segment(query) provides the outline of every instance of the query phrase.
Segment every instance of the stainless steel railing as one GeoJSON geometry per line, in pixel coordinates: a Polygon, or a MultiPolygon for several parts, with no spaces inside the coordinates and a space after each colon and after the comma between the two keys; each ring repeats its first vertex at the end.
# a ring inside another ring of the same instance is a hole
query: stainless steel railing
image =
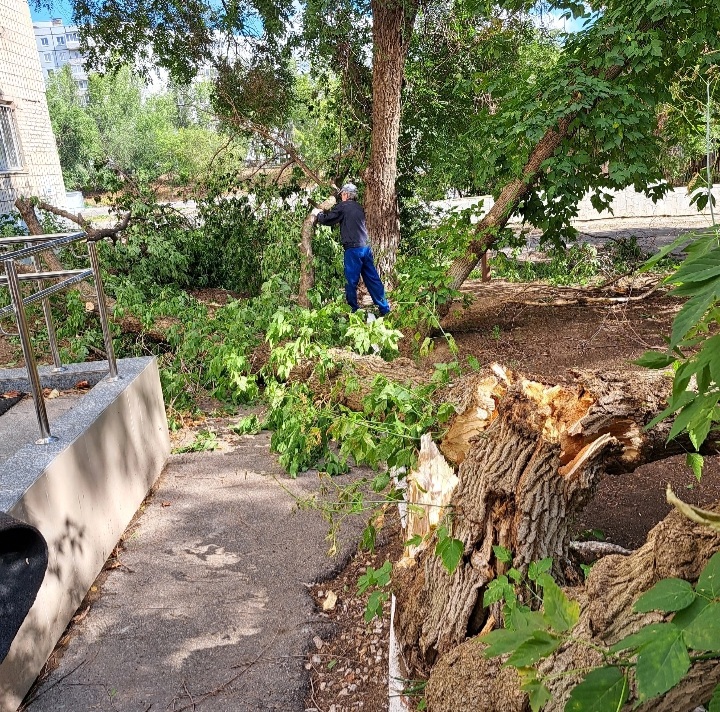
{"type": "Polygon", "coordinates": [[[48,297],[88,278],[94,279],[97,293],[98,309],[109,368],[108,380],[116,380],[119,376],[107,316],[105,297],[95,242],[87,239],[87,247],[90,264],[90,269],[51,271],[43,271],[39,258],[40,253],[86,239],[84,231],[51,235],[35,235],[20,237],[0,238],[0,248],[24,243],[25,247],[0,255],[6,274],[0,276],[0,287],[8,287],[12,304],[0,309],[0,320],[14,315],[25,361],[41,437],[35,443],[46,444],[58,440],[51,434],[36,360],[30,338],[25,307],[41,301],[48,333],[49,345],[53,360],[53,372],[65,371],[61,361],[48,297]],[[39,291],[23,298],[20,283],[26,281],[35,282],[39,291]],[[17,261],[31,259],[35,271],[31,273],[18,273],[17,261]],[[45,287],[45,280],[63,280],[45,287]]]}

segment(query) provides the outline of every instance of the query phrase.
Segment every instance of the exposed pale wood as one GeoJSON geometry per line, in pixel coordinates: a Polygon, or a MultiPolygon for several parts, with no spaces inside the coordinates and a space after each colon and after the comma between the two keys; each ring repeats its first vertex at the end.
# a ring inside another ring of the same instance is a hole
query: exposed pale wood
{"type": "Polygon", "coordinates": [[[458,465],[462,463],[470,450],[472,443],[491,423],[497,415],[497,404],[507,391],[508,387],[511,383],[512,373],[504,369],[498,364],[493,364],[487,369],[483,369],[479,374],[462,379],[455,385],[438,394],[437,399],[453,403],[458,414],[451,420],[447,431],[440,444],[440,450],[453,464],[458,465]]]}
{"type": "Polygon", "coordinates": [[[447,505],[458,482],[458,478],[433,441],[430,434],[426,434],[421,437],[421,446],[418,459],[417,469],[410,472],[407,476],[406,502],[411,505],[406,511],[405,536],[406,541],[418,535],[424,539],[422,543],[406,547],[405,554],[406,558],[412,558],[426,546],[425,537],[437,528],[445,515],[447,505]],[[414,506],[422,508],[422,513],[414,510],[414,506]]]}

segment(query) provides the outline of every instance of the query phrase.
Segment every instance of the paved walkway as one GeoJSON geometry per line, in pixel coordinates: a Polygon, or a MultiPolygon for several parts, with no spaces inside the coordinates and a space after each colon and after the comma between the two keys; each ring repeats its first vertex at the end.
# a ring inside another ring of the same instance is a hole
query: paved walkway
{"type": "MultiPolygon", "coordinates": [[[[85,617],[74,626],[58,667],[52,671],[26,708],[31,712],[83,712],[91,710],[114,712],[178,712],[185,710],[236,712],[268,710],[303,711],[308,682],[303,660],[315,637],[329,635],[328,623],[316,613],[305,584],[331,576],[343,560],[327,558],[327,525],[316,511],[296,511],[294,495],[306,496],[318,490],[318,475],[308,473],[293,481],[284,475],[269,451],[269,438],[265,433],[246,439],[231,453],[199,453],[172,457],[159,480],[157,490],[128,531],[120,566],[110,572],[85,617]]],[[[357,531],[345,533],[346,542],[357,541],[357,531]]]]}

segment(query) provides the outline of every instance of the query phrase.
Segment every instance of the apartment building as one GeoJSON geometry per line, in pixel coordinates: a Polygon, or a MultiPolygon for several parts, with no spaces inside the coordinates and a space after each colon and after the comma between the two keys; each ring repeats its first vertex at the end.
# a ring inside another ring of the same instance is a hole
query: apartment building
{"type": "Polygon", "coordinates": [[[84,64],[84,59],[80,50],[79,32],[77,26],[66,26],[62,19],[53,19],[52,21],[32,23],[35,36],[37,49],[40,58],[40,62],[45,80],[55,72],[69,64],[72,75],[81,95],[86,92],[88,79],[84,64]]]}
{"type": "Polygon", "coordinates": [[[65,206],[66,196],[55,139],[52,131],[45,93],[45,85],[27,0],[0,0],[0,214],[10,212],[16,197],[40,197],[58,206],[65,206]]]}

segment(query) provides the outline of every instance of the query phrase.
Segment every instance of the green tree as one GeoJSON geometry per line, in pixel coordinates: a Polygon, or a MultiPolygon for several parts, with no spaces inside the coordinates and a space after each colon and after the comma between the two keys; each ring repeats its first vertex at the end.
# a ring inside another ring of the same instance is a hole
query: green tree
{"type": "Polygon", "coordinates": [[[47,88],[47,98],[52,127],[55,135],[65,184],[67,188],[74,189],[90,186],[96,177],[95,163],[102,158],[102,150],[100,133],[95,122],[86,109],[71,74],[69,65],[50,77],[47,88]]]}
{"type": "Polygon", "coordinates": [[[655,0],[641,4],[612,0],[591,16],[582,5],[564,3],[587,21],[584,30],[568,38],[553,69],[534,80],[513,85],[503,78],[488,78],[483,89],[496,100],[494,113],[486,108],[486,120],[477,133],[478,145],[488,147],[480,176],[498,186],[494,206],[478,225],[464,255],[456,260],[449,269],[450,287],[458,288],[474,269],[485,251],[502,240],[509,217],[517,213],[544,231],[546,239],[561,239],[573,233],[569,225],[581,197],[590,190],[595,208],[602,209],[612,205],[608,189],[618,189],[631,185],[657,199],[668,188],[662,181],[662,144],[658,129],[659,108],[671,101],[672,82],[696,69],[702,81],[720,46],[720,17],[708,0],[655,0]]]}

